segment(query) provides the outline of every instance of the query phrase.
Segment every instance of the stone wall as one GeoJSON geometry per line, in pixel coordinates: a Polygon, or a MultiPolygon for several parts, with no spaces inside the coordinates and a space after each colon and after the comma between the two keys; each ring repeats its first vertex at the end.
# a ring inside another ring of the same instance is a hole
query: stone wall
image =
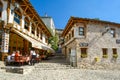
{"type": "MultiPolygon", "coordinates": [[[[88,23],[87,28],[86,38],[80,38],[76,40],[78,44],[78,47],[81,42],[85,42],[89,44],[88,45],[86,48],[88,48],[88,57],[85,59],[88,61],[93,62],[96,57],[99,58],[99,62],[112,62],[111,59],[112,61],[112,56],[113,54],[112,49],[115,48],[117,49],[118,59],[117,57],[117,62],[120,62],[118,61],[120,58],[120,44],[116,44],[116,39],[120,39],[120,29],[117,27],[111,25],[108,27],[113,28],[116,30],[116,36],[114,39],[109,31],[107,33],[105,28],[106,25],[94,24],[89,24],[88,23]],[[103,57],[102,59],[103,51],[102,53],[102,48],[107,48],[108,50],[108,58],[104,59],[103,57]],[[104,34],[102,35],[103,32],[104,34]],[[106,33],[104,33],[105,31],[106,33]]],[[[80,56],[78,60],[80,61],[81,60],[80,56]]],[[[79,53],[76,53],[80,55],[80,51],[79,53]]],[[[78,26],[80,26],[79,24],[78,26]]]]}
{"type": "Polygon", "coordinates": [[[66,54],[66,59],[69,63],[70,59],[70,57],[71,49],[75,49],[77,44],[75,40],[76,39],[72,39],[67,45],[66,43],[67,48],[66,46],[66,53],[65,51],[65,47],[63,48],[62,49],[62,53],[65,55],[66,54]]]}
{"type": "MultiPolygon", "coordinates": [[[[75,33],[74,40],[72,42],[68,41],[66,45],[66,42],[64,46],[68,47],[67,48],[67,60],[69,60],[70,59],[68,53],[69,55],[69,49],[74,48],[76,48],[76,54],[77,62],[78,64],[82,62],[90,63],[90,64],[95,62],[95,58],[98,58],[98,61],[96,62],[101,63],[112,63],[110,62],[119,63],[120,61],[120,44],[118,44],[116,43],[116,39],[120,39],[120,28],[117,27],[112,25],[109,25],[110,28],[114,28],[116,33],[116,37],[113,37],[110,32],[109,29],[107,32],[106,26],[109,26],[106,24],[101,24],[91,23],[89,22],[86,26],[86,36],[84,37],[78,35],[78,28],[82,25],[80,24],[76,26],[75,24],[74,27],[75,32],[74,35],[75,33]],[[87,48],[87,52],[88,56],[87,58],[81,58],[81,52],[80,48],[86,48],[87,48]],[[118,49],[117,50],[118,57],[116,61],[113,61],[112,55],[113,57],[113,53],[112,49],[114,48],[118,49]],[[102,49],[105,48],[109,49],[108,50],[108,58],[103,58],[102,55],[103,57],[103,53],[102,49]],[[88,46],[84,47],[81,47],[80,44],[81,43],[88,43],[88,46]]],[[[65,50],[63,49],[62,49],[63,51],[65,50]]]]}

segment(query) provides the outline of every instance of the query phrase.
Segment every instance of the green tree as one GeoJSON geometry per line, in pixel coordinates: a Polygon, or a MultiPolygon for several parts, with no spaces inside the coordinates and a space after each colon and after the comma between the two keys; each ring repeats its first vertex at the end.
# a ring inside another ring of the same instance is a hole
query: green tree
{"type": "Polygon", "coordinates": [[[58,36],[56,35],[54,36],[49,38],[49,43],[50,43],[52,48],[56,51],[58,50],[58,36]]]}

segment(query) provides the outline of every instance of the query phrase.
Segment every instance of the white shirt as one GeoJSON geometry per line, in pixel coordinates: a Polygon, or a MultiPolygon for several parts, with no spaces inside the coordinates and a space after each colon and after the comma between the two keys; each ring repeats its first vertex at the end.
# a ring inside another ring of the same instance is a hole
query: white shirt
{"type": "Polygon", "coordinates": [[[31,55],[36,55],[35,51],[31,51],[31,53],[30,51],[31,55]]]}
{"type": "Polygon", "coordinates": [[[10,56],[15,56],[15,53],[14,53],[10,56]]]}
{"type": "Polygon", "coordinates": [[[7,57],[8,62],[10,59],[11,61],[11,56],[9,54],[7,57]]]}
{"type": "Polygon", "coordinates": [[[35,51],[33,51],[32,55],[36,55],[35,51]]]}

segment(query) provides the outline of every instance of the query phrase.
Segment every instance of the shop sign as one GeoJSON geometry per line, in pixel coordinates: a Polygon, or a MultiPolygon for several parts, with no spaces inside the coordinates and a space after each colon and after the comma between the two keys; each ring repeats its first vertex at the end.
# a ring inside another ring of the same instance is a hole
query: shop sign
{"type": "Polygon", "coordinates": [[[71,56],[75,56],[76,54],[76,50],[75,49],[71,49],[71,56]]]}
{"type": "Polygon", "coordinates": [[[9,33],[2,33],[2,43],[1,48],[1,52],[8,52],[9,44],[9,33]]]}
{"type": "Polygon", "coordinates": [[[116,39],[116,43],[119,44],[120,44],[120,39],[116,39]]]}
{"type": "Polygon", "coordinates": [[[88,43],[80,43],[80,47],[87,47],[88,45],[88,43]]]}

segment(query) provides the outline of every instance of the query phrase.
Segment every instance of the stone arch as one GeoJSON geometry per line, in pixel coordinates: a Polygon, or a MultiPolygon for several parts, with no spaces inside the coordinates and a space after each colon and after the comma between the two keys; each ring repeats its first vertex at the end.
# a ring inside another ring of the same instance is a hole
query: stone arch
{"type": "Polygon", "coordinates": [[[28,30],[29,30],[30,21],[28,17],[25,17],[24,20],[25,24],[24,22],[24,28],[28,30]]]}
{"type": "Polygon", "coordinates": [[[15,10],[15,14],[16,13],[20,16],[21,16],[22,19],[22,13],[20,9],[16,8],[15,10]]]}
{"type": "Polygon", "coordinates": [[[32,34],[35,34],[35,24],[33,23],[32,22],[31,29],[32,34]]]}

